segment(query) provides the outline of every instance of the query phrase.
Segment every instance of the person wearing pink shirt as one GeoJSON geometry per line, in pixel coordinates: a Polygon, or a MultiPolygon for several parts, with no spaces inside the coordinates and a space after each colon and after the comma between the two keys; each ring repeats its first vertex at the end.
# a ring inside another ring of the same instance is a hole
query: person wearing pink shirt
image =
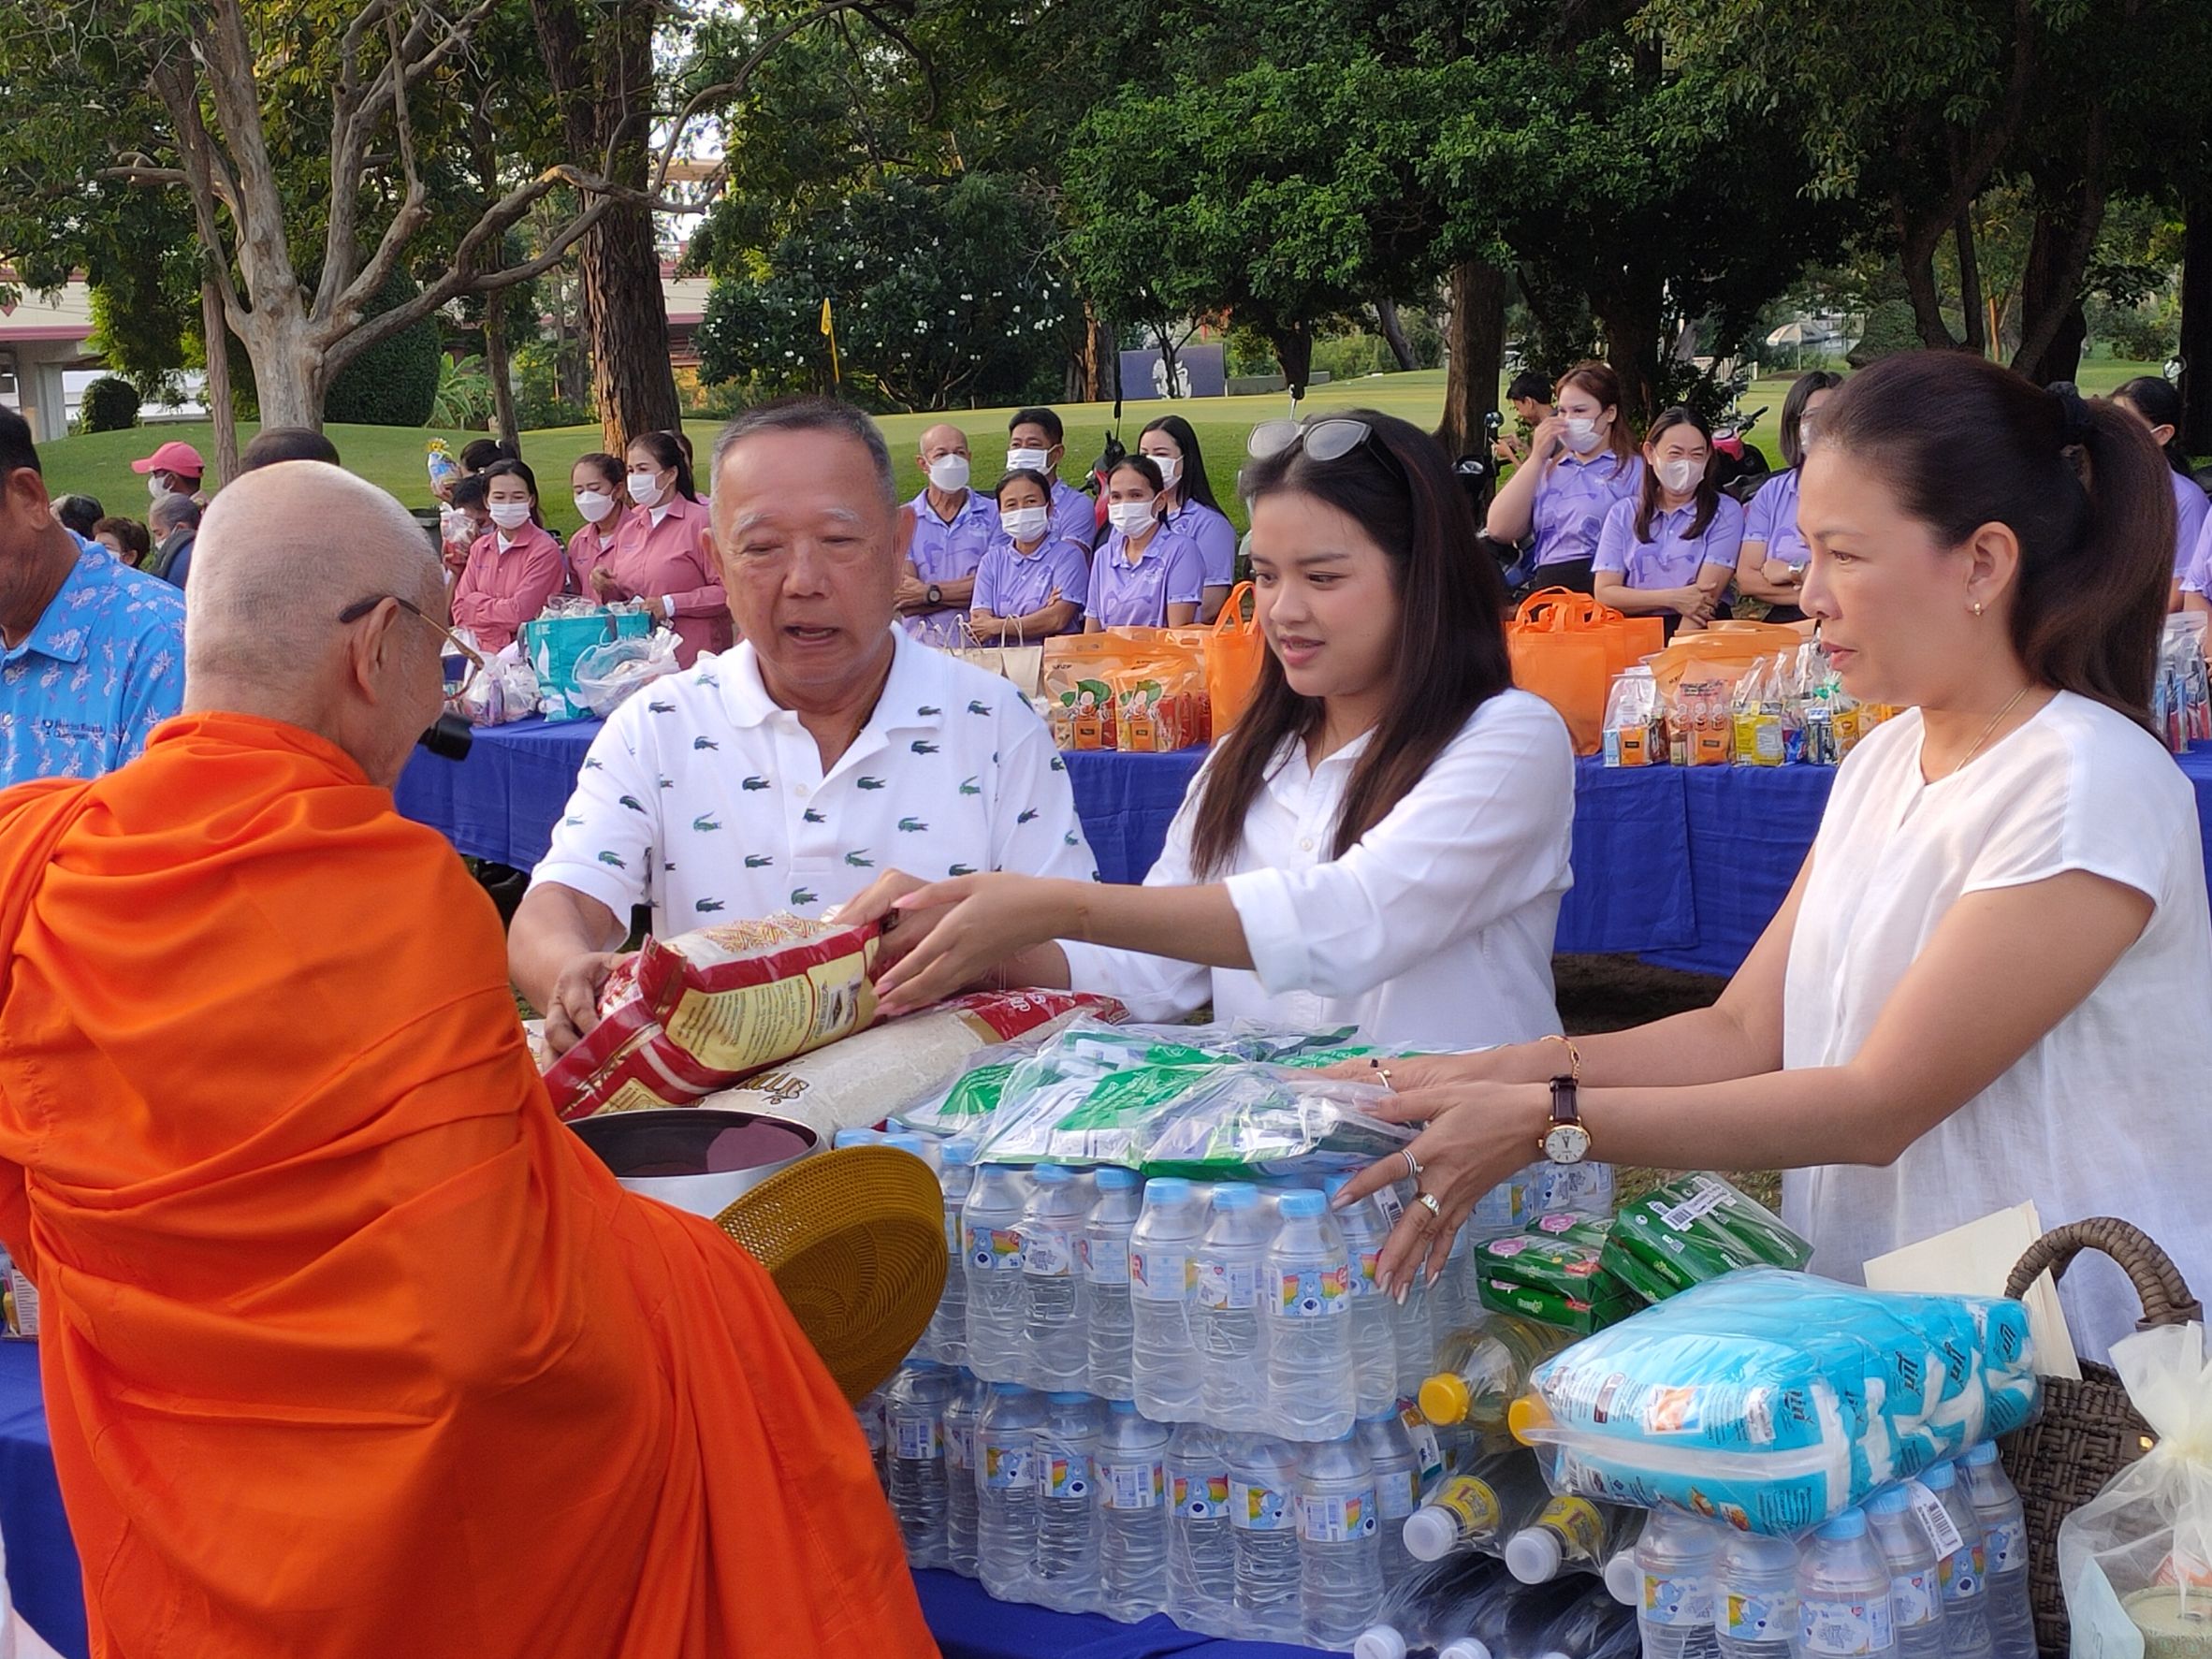
{"type": "Polygon", "coordinates": [[[496,652],[513,642],[523,624],[536,618],[563,583],[563,560],[560,543],[539,522],[536,485],[531,468],[517,459],[495,462],[483,475],[492,530],[474,540],[451,600],[454,626],[466,629],[486,653],[496,652]]]}
{"type": "Polygon", "coordinates": [[[568,541],[566,552],[568,570],[566,591],[581,594],[592,593],[591,572],[610,556],[613,539],[627,503],[625,467],[620,458],[596,451],[579,458],[572,468],[572,492],[575,506],[583,523],[568,541]]]}
{"type": "Polygon", "coordinates": [[[614,531],[610,551],[589,571],[589,592],[604,603],[644,598],[674,623],[678,637],[677,662],[688,669],[701,654],[724,651],[734,644],[734,630],[725,592],[709,544],[709,513],[697,498],[689,466],[673,434],[659,430],[633,438],[627,450],[627,489],[634,505],[614,531]]]}

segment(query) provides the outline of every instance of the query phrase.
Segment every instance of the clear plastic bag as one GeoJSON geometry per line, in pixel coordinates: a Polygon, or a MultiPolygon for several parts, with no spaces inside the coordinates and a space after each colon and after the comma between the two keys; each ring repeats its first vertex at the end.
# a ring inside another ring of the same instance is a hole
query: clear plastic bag
{"type": "Polygon", "coordinates": [[[517,643],[491,657],[458,703],[458,710],[474,725],[485,726],[504,724],[534,716],[539,710],[540,690],[537,675],[517,643]]]}
{"type": "Polygon", "coordinates": [[[1640,664],[1627,668],[1613,681],[1605,713],[1602,738],[1603,760],[1606,766],[1639,766],[1666,763],[1668,755],[1662,740],[1659,691],[1651,668],[1640,664]]]}
{"type": "Polygon", "coordinates": [[[604,719],[636,691],[657,679],[677,672],[677,638],[672,632],[657,631],[646,638],[619,638],[584,651],[577,660],[574,677],[575,696],[592,715],[604,719]]]}
{"type": "Polygon", "coordinates": [[[2115,1344],[2110,1359],[2136,1409],[2159,1436],[2150,1451],[2117,1474],[2093,1500],[2063,1520],[2058,1535],[2060,1579],[2074,1630],[2074,1652],[2146,1653],[2152,1659],[2174,1659],[2212,1651],[2212,1361],[2201,1322],[2140,1332],[2115,1344]]]}

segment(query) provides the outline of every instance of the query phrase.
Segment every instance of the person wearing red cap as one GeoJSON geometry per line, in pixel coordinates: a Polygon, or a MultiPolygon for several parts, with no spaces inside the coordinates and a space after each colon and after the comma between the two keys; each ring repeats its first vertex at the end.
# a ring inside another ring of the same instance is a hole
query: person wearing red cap
{"type": "Polygon", "coordinates": [[[131,462],[133,471],[148,477],[150,496],[156,502],[165,494],[182,494],[203,506],[207,503],[201,487],[205,467],[201,456],[191,444],[173,440],[162,444],[151,456],[131,462]]]}

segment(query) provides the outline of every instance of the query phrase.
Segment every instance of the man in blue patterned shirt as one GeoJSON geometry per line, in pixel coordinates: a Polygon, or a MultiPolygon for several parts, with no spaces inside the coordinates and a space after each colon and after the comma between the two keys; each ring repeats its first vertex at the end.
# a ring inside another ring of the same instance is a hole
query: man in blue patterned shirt
{"type": "Polygon", "coordinates": [[[0,788],[42,777],[98,777],[138,755],[153,727],[180,711],[183,687],[183,600],[175,588],[104,556],[87,557],[55,517],[26,422],[14,412],[0,408],[0,788]]]}

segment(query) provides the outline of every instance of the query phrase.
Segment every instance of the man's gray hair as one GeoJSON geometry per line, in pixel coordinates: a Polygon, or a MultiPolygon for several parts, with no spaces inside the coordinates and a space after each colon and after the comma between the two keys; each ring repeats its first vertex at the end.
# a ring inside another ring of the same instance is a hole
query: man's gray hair
{"type": "Polygon", "coordinates": [[[180,528],[196,529],[201,524],[202,509],[190,496],[173,492],[167,492],[150,505],[148,517],[149,528],[159,536],[180,528]]]}
{"type": "Polygon", "coordinates": [[[885,506],[895,506],[897,499],[895,473],[887,444],[872,417],[848,402],[818,396],[797,396],[777,400],[745,411],[728,423],[717,439],[712,452],[710,478],[718,478],[724,457],[736,444],[749,437],[770,431],[819,431],[850,438],[865,445],[870,457],[885,506]]]}

